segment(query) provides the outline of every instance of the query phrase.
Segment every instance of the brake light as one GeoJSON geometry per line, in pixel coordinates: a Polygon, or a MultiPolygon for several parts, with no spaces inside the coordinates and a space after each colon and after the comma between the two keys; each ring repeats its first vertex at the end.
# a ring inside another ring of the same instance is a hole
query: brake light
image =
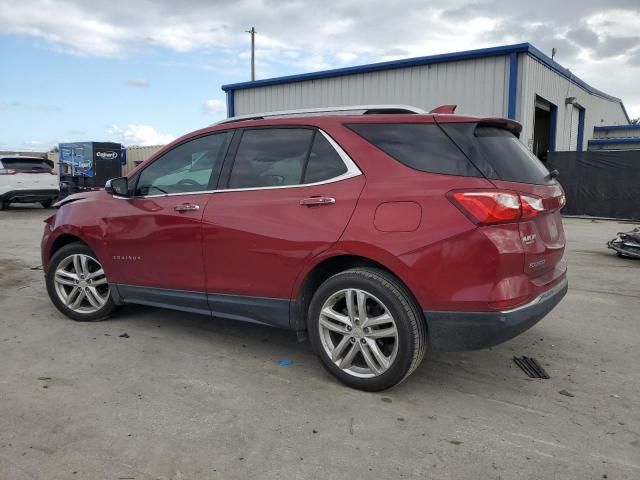
{"type": "Polygon", "coordinates": [[[13,169],[1,168],[0,169],[0,175],[12,175],[17,173],[17,171],[13,169]]]}
{"type": "Polygon", "coordinates": [[[516,222],[524,218],[530,218],[540,214],[546,210],[543,204],[543,198],[519,194],[517,192],[503,191],[455,191],[448,194],[449,199],[468,217],[476,224],[485,225],[516,222]]]}

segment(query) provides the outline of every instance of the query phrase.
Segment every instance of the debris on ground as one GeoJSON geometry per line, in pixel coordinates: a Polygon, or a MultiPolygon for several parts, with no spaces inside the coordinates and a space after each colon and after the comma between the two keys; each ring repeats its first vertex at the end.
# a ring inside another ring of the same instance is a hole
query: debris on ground
{"type": "Polygon", "coordinates": [[[518,357],[513,356],[513,362],[531,378],[549,379],[550,377],[548,374],[535,358],[526,356],[518,357]]]}
{"type": "Polygon", "coordinates": [[[30,267],[30,270],[41,270],[43,269],[42,265],[37,265],[39,266],[30,267]]]}
{"type": "Polygon", "coordinates": [[[557,392],[560,394],[569,397],[575,397],[575,395],[571,393],[564,389],[557,392]]]}
{"type": "Polygon", "coordinates": [[[388,397],[383,397],[382,396],[381,401],[387,403],[392,403],[392,399],[388,397]]]}
{"type": "Polygon", "coordinates": [[[294,364],[294,360],[284,359],[279,361],[278,360],[278,365],[281,366],[289,366],[294,364]]]}
{"type": "Polygon", "coordinates": [[[130,336],[126,333],[124,333],[118,336],[121,338],[130,338],[130,336]]]}
{"type": "Polygon", "coordinates": [[[43,376],[44,377],[38,377],[38,380],[44,381],[53,379],[51,377],[47,377],[43,376]]]}

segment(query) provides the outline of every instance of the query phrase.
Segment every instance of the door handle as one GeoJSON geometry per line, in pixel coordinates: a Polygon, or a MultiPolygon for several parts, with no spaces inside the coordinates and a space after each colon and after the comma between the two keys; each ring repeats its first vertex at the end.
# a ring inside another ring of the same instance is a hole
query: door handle
{"type": "Polygon", "coordinates": [[[184,204],[178,205],[174,207],[174,210],[178,212],[196,211],[199,210],[200,206],[195,204],[186,203],[184,204]]]}
{"type": "Polygon", "coordinates": [[[310,197],[300,200],[300,205],[310,207],[316,206],[331,205],[336,203],[336,199],[332,197],[318,196],[313,196],[315,197],[310,197]]]}

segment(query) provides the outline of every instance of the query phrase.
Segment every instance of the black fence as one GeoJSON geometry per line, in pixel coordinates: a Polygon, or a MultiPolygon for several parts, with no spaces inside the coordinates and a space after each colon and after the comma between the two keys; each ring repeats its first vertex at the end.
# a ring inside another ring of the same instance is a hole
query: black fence
{"type": "Polygon", "coordinates": [[[559,180],[565,190],[567,201],[563,213],[570,215],[588,215],[592,216],[640,220],[640,150],[624,151],[553,152],[548,154],[547,165],[549,169],[557,169],[560,173],[559,180]]]}

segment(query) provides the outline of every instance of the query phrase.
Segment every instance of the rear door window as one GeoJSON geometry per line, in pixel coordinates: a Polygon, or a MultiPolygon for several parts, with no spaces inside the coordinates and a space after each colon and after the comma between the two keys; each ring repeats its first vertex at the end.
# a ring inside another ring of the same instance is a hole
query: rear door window
{"type": "Polygon", "coordinates": [[[314,136],[313,144],[310,152],[303,179],[303,183],[315,183],[331,179],[339,176],[347,172],[347,168],[337,152],[321,132],[316,132],[314,136]]]}
{"type": "Polygon", "coordinates": [[[316,183],[338,177],[347,172],[347,167],[335,149],[320,131],[310,128],[274,128],[247,129],[243,132],[231,171],[228,185],[230,189],[275,187],[316,183]]]}
{"type": "Polygon", "coordinates": [[[301,183],[303,168],[307,158],[314,132],[310,129],[294,128],[268,128],[244,131],[234,161],[229,181],[229,188],[255,188],[294,185],[301,183]]]}
{"type": "Polygon", "coordinates": [[[351,124],[347,126],[366,140],[403,164],[411,168],[426,172],[441,174],[478,177],[482,175],[449,137],[442,130],[437,124],[385,124],[370,123],[366,124],[351,124]]]}
{"type": "Polygon", "coordinates": [[[522,183],[546,185],[556,183],[553,179],[549,178],[549,171],[539,159],[529,151],[511,131],[496,126],[473,123],[442,123],[441,126],[486,178],[522,183]]]}

